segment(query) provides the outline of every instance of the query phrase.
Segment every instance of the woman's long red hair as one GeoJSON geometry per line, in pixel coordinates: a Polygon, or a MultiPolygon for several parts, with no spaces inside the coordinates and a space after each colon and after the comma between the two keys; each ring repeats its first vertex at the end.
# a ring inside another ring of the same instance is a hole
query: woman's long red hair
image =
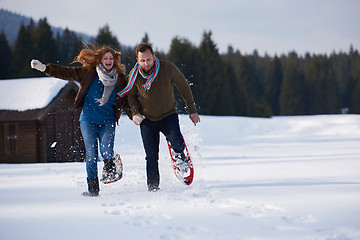
{"type": "Polygon", "coordinates": [[[86,45],[85,44],[86,47],[75,57],[74,62],[78,62],[82,64],[85,67],[89,69],[94,69],[101,62],[102,58],[105,54],[109,52],[113,55],[114,61],[114,66],[113,66],[118,72],[118,73],[126,75],[125,74],[125,65],[121,63],[121,58],[120,60],[121,52],[117,51],[106,45],[102,46],[98,48],[92,45],[92,49],[91,49],[86,45]]]}

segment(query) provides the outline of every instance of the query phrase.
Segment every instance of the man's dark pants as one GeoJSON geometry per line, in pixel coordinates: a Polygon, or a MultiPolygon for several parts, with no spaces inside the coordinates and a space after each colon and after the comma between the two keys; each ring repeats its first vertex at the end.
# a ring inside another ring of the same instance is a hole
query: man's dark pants
{"type": "Polygon", "coordinates": [[[185,147],[183,138],[180,130],[178,114],[175,113],[158,121],[151,121],[147,119],[144,119],[140,126],[141,130],[141,134],[146,155],[146,163],[147,179],[147,183],[149,190],[157,190],[159,185],[160,180],[158,163],[159,155],[160,131],[164,134],[166,138],[171,144],[175,152],[182,152],[185,147]]]}

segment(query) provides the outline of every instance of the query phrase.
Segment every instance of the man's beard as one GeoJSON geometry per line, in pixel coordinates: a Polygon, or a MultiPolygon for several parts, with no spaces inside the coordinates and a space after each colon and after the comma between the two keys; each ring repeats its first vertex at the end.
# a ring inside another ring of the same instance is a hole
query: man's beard
{"type": "Polygon", "coordinates": [[[147,71],[142,68],[141,68],[143,73],[146,73],[144,74],[149,75],[154,69],[155,64],[153,64],[153,66],[148,70],[150,71],[147,71]]]}

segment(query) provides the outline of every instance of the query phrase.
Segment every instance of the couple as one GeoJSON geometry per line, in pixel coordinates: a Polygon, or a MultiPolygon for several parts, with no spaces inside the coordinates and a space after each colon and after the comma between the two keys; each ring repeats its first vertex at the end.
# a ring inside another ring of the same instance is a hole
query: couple
{"type": "Polygon", "coordinates": [[[73,105],[82,105],[82,111],[80,117],[80,126],[86,149],[86,166],[88,189],[83,195],[90,196],[99,196],[99,183],[97,166],[98,154],[98,147],[104,161],[104,171],[110,171],[114,166],[114,140],[116,123],[120,117],[122,109],[135,124],[140,126],[146,157],[147,185],[149,191],[158,191],[160,179],[158,166],[159,146],[159,133],[162,132],[178,154],[180,159],[184,160],[184,141],[181,134],[173,91],[174,84],[178,88],[187,105],[190,119],[195,125],[200,122],[190,88],[184,76],[172,62],[160,60],[156,57],[151,46],[146,43],[142,43],[137,46],[135,51],[137,62],[131,71],[127,80],[125,74],[125,67],[121,62],[120,57],[121,53],[107,46],[96,49],[84,48],[73,61],[81,63],[82,67],[68,67],[50,63],[46,65],[37,60],[31,60],[31,67],[45,73],[50,76],[66,80],[79,82],[80,86],[73,105]]]}

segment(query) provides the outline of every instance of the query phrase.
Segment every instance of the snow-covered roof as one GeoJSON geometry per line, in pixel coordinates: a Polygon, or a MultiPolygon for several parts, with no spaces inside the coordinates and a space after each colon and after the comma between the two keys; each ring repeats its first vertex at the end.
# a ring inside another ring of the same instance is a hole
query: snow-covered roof
{"type": "Polygon", "coordinates": [[[26,78],[22,79],[2,80],[0,82],[0,110],[12,110],[23,111],[35,109],[40,109],[46,107],[54,98],[59,92],[69,81],[61,80],[56,78],[48,77],[42,77],[40,78],[26,78]]]}

